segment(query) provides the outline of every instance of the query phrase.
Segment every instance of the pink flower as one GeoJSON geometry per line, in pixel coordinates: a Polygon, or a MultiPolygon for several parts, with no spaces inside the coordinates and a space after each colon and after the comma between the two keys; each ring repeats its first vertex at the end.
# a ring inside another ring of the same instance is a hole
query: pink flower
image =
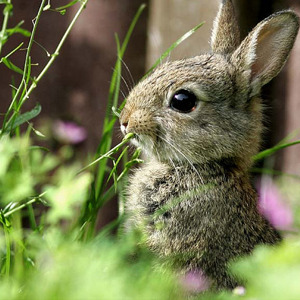
{"type": "Polygon", "coordinates": [[[87,134],[86,130],[82,127],[73,122],[69,121],[66,121],[58,120],[53,123],[53,132],[55,139],[56,139],[60,142],[66,144],[76,144],[80,143],[86,139],[87,135],[87,134]]]}
{"type": "Polygon", "coordinates": [[[208,289],[209,287],[209,281],[208,279],[201,270],[194,270],[188,272],[180,278],[180,281],[182,286],[187,292],[196,293],[202,292],[208,289]]]}
{"type": "Polygon", "coordinates": [[[258,188],[259,199],[258,206],[260,213],[265,216],[268,221],[276,228],[280,230],[288,230],[292,229],[293,220],[293,216],[292,212],[290,208],[285,201],[279,191],[278,188],[272,180],[271,177],[266,176],[262,177],[262,178],[258,188]]]}

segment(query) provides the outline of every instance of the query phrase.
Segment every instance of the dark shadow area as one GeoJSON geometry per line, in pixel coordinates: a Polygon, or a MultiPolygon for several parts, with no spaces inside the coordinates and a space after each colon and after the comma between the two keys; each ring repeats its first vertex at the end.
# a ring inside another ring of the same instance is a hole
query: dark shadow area
{"type": "MultiPolygon", "coordinates": [[[[264,122],[265,130],[263,134],[262,145],[262,149],[273,147],[275,145],[285,137],[285,127],[287,115],[286,114],[286,103],[285,99],[287,92],[287,66],[286,66],[277,77],[264,87],[262,91],[262,97],[264,105],[264,122]]],[[[256,24],[273,13],[290,7],[289,2],[278,0],[280,1],[269,0],[261,1],[257,0],[249,1],[244,0],[240,1],[236,0],[235,4],[238,10],[239,23],[241,27],[242,37],[243,39],[256,25],[256,24]]],[[[284,161],[283,158],[283,151],[278,151],[275,156],[275,165],[270,167],[280,170],[283,168],[284,161]]]]}

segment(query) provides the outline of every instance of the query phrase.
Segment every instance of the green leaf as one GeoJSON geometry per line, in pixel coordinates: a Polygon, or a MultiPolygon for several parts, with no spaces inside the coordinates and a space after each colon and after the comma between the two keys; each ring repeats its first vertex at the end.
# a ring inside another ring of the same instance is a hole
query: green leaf
{"type": "MultiPolygon", "coordinates": [[[[31,33],[31,32],[25,29],[21,28],[21,25],[23,25],[24,21],[20,21],[14,28],[9,28],[4,31],[6,32],[3,32],[3,37],[2,35],[1,42],[3,46],[7,41],[9,37],[16,33],[18,33],[26,37],[30,37],[31,33]]],[[[10,55],[6,55],[7,58],[10,55]]]]}
{"type": "Polygon", "coordinates": [[[88,173],[83,173],[77,176],[75,170],[76,167],[71,168],[59,169],[55,174],[53,178],[53,183],[48,185],[44,186],[45,194],[45,199],[49,201],[51,208],[47,216],[48,221],[51,225],[63,219],[72,219],[76,213],[75,207],[81,204],[84,200],[88,191],[88,187],[91,182],[91,175],[88,173]]]}
{"type": "Polygon", "coordinates": [[[13,35],[14,33],[18,33],[26,37],[30,37],[31,36],[31,32],[25,29],[21,28],[22,24],[23,26],[24,21],[22,21],[18,23],[15,27],[7,29],[6,31],[9,36],[13,35]]]}
{"type": "Polygon", "coordinates": [[[8,133],[10,132],[19,126],[27,122],[35,117],[40,114],[41,110],[41,106],[39,103],[30,111],[25,113],[18,116],[7,124],[5,130],[4,128],[4,133],[8,133]]]}
{"type": "Polygon", "coordinates": [[[25,29],[18,27],[14,27],[16,28],[8,29],[7,28],[7,32],[9,35],[10,36],[15,33],[18,33],[24,36],[25,37],[29,37],[31,36],[31,32],[25,29]]]}
{"type": "Polygon", "coordinates": [[[23,70],[18,67],[11,62],[7,57],[2,57],[0,62],[3,62],[7,67],[8,68],[14,71],[15,72],[20,74],[23,75],[23,70]]]}
{"type": "Polygon", "coordinates": [[[50,150],[48,148],[40,146],[31,146],[27,149],[32,150],[41,150],[46,152],[50,152],[50,150]]]}
{"type": "Polygon", "coordinates": [[[64,10],[65,12],[67,7],[68,8],[74,5],[78,2],[80,1],[78,0],[74,0],[65,5],[60,7],[55,8],[55,10],[60,12],[61,14],[61,10],[62,11],[64,10]]]}

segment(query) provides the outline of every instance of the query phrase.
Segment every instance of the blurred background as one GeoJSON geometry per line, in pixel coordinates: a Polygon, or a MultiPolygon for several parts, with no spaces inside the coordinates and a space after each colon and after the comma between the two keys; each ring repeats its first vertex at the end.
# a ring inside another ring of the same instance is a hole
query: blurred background
{"type": "MultiPolygon", "coordinates": [[[[42,107],[42,112],[34,122],[35,126],[47,131],[53,139],[53,147],[57,147],[61,144],[68,143],[76,145],[76,150],[83,158],[95,152],[100,139],[109,86],[116,55],[115,33],[123,40],[130,23],[139,6],[144,2],[147,6],[134,31],[125,56],[123,70],[124,82],[122,86],[124,97],[156,59],[177,39],[200,22],[205,21],[205,25],[171,53],[170,60],[198,55],[209,50],[209,42],[213,19],[217,12],[219,0],[199,0],[195,1],[183,0],[150,0],[146,1],[136,0],[90,0],[84,12],[80,17],[54,65],[36,89],[27,104],[27,109],[33,108],[38,101],[42,107]],[[80,138],[73,140],[65,137],[63,124],[69,120],[78,127],[76,133],[80,138]]],[[[300,38],[298,38],[290,58],[282,73],[263,90],[266,129],[264,135],[264,148],[273,146],[289,134],[294,133],[293,139],[300,139],[300,83],[300,38]]],[[[48,60],[47,52],[52,53],[73,16],[77,7],[70,7],[64,16],[52,11],[48,11],[42,15],[33,51],[32,61],[38,63],[35,67],[37,74],[48,60]]],[[[261,20],[276,11],[292,7],[300,16],[300,1],[296,0],[234,0],[243,37],[261,20]]],[[[268,163],[276,169],[289,173],[300,175],[300,146],[293,146],[277,153],[275,159],[268,163]]],[[[24,28],[31,30],[32,20],[36,14],[40,3],[37,1],[13,0],[14,14],[10,21],[11,27],[21,21],[25,21],[24,28]]],[[[19,80],[1,64],[0,69],[0,84],[1,92],[0,113],[5,112],[11,100],[11,89],[9,85],[15,80],[19,80]]],[[[116,203],[110,201],[104,211],[103,223],[117,216],[116,203]]],[[[8,41],[3,50],[4,56],[24,39],[16,36],[8,41]]],[[[22,66],[25,61],[21,51],[10,57],[17,66],[22,66]]],[[[61,6],[69,2],[64,0],[52,0],[51,6],[61,6]]],[[[116,123],[116,144],[121,136],[116,123]]]]}

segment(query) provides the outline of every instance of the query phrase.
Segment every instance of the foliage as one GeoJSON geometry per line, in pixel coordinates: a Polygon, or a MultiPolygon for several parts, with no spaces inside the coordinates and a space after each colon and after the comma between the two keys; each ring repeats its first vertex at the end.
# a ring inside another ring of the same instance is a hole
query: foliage
{"type": "MultiPolygon", "coordinates": [[[[33,27],[30,32],[24,29],[22,21],[10,28],[9,21],[13,11],[13,1],[0,1],[3,8],[3,20],[0,35],[0,65],[14,71],[19,81],[12,82],[12,101],[4,115],[0,137],[0,299],[41,299],[41,294],[44,299],[185,299],[190,291],[187,287],[195,284],[187,281],[195,279],[195,273],[184,279],[166,267],[161,267],[162,262],[140,244],[141,239],[137,233],[124,236],[120,234],[122,227],[117,227],[123,219],[124,190],[127,180],[127,173],[131,166],[142,162],[139,157],[140,149],[130,156],[127,144],[133,135],[128,135],[117,145],[112,148],[112,139],[114,126],[124,102],[118,108],[122,66],[122,60],[132,33],[145,6],[141,6],[134,18],[122,44],[116,35],[117,53],[117,60],[112,76],[101,141],[92,161],[85,166],[80,162],[71,163],[69,159],[71,148],[63,147],[55,153],[51,153],[48,149],[35,145],[31,136],[44,136],[29,123],[40,113],[42,107],[38,104],[29,111],[25,111],[23,106],[54,62],[74,24],[87,4],[88,0],[74,0],[54,9],[49,1],[41,0],[37,14],[34,18],[33,27]],[[34,74],[31,61],[31,51],[41,15],[47,12],[65,14],[71,6],[77,6],[78,9],[53,53],[39,74],[34,74]],[[117,194],[119,199],[120,214],[117,220],[100,231],[96,232],[96,223],[99,210],[117,194]],[[6,42],[13,34],[21,34],[25,41],[13,49],[6,49],[6,42]],[[13,55],[27,44],[23,68],[17,67],[13,61],[13,55]],[[120,229],[116,236],[111,235],[112,229],[120,229]],[[25,129],[21,135],[20,125],[25,129]]],[[[284,244],[275,248],[258,248],[252,257],[243,260],[233,265],[232,270],[246,278],[246,292],[243,296],[243,289],[215,294],[205,293],[193,297],[201,299],[235,299],[239,297],[247,299],[295,299],[300,293],[297,280],[300,268],[299,245],[299,232],[295,229],[300,222],[298,201],[289,201],[294,210],[294,223],[284,244]]],[[[296,198],[291,192],[298,189],[298,183],[282,181],[278,184],[291,200],[296,198]]],[[[176,47],[199,28],[200,24],[177,40],[157,61],[154,67],[176,47]]],[[[277,150],[299,142],[284,141],[273,148],[259,154],[254,159],[261,159],[272,154],[277,150]]],[[[254,172],[271,173],[276,171],[256,168],[254,172]]]]}

